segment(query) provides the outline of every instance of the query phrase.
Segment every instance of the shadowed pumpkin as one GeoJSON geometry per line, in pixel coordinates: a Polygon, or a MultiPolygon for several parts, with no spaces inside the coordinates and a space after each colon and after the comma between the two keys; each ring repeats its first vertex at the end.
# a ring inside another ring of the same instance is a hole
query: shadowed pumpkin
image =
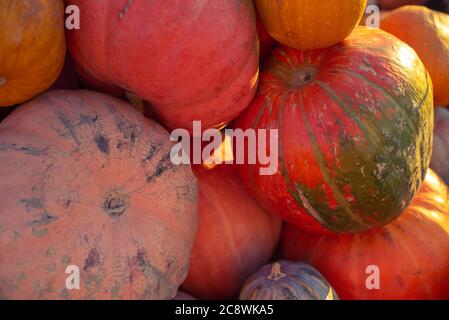
{"type": "Polygon", "coordinates": [[[278,243],[281,229],[281,223],[279,219],[263,210],[241,185],[236,175],[235,165],[223,164],[208,171],[199,165],[193,166],[193,170],[198,179],[199,185],[199,231],[192,250],[191,264],[186,281],[182,284],[182,289],[199,299],[231,299],[236,298],[243,283],[254,272],[270,260],[278,243]]]}

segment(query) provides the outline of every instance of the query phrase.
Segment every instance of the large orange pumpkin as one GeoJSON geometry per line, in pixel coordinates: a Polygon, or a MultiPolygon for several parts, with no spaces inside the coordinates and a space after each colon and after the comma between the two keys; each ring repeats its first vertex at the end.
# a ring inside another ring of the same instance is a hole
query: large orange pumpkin
{"type": "Polygon", "coordinates": [[[164,299],[174,297],[188,270],[190,254],[197,228],[197,184],[189,166],[173,166],[168,155],[172,145],[166,130],[152,120],[146,119],[129,104],[102,94],[85,91],[56,91],[46,93],[21,106],[0,125],[0,297],[11,299],[164,299]],[[66,286],[68,266],[75,276],[74,266],[80,271],[80,290],[69,290],[66,286]]]}
{"type": "Polygon", "coordinates": [[[402,212],[421,185],[430,161],[432,144],[433,112],[432,84],[425,67],[411,48],[382,30],[359,27],[347,40],[330,48],[305,51],[301,51],[283,46],[278,47],[264,65],[257,94],[248,108],[235,120],[234,127],[242,129],[278,130],[278,166],[274,175],[259,175],[260,168],[267,167],[259,161],[255,164],[246,163],[241,166],[243,181],[264,207],[295,226],[317,231],[356,232],[365,231],[391,222],[402,212]]]}
{"type": "Polygon", "coordinates": [[[76,90],[81,88],[81,86],[76,73],[74,66],[73,61],[70,55],[66,54],[65,61],[63,68],[59,76],[49,90],[76,90]]]}
{"type": "Polygon", "coordinates": [[[9,106],[26,101],[49,88],[57,78],[63,66],[65,53],[64,20],[64,5],[62,0],[1,0],[0,5],[0,107],[9,106]]]}
{"type": "Polygon", "coordinates": [[[362,18],[367,1],[365,0],[285,0],[281,1],[267,0],[255,0],[258,11],[268,31],[274,39],[287,46],[301,50],[323,48],[331,46],[345,39],[357,25],[362,18]]]}
{"type": "Polygon", "coordinates": [[[264,211],[246,191],[237,179],[234,165],[220,165],[211,170],[207,170],[199,166],[194,166],[194,172],[199,182],[199,231],[193,249],[190,268],[187,278],[182,287],[187,292],[200,299],[227,299],[236,298],[245,280],[253,273],[269,261],[279,240],[281,225],[280,220],[264,211]]]}
{"type": "Polygon", "coordinates": [[[381,24],[382,29],[394,35],[414,48],[428,70],[432,80],[434,89],[435,106],[444,106],[449,105],[449,15],[440,12],[434,11],[422,6],[404,6],[382,15],[381,24]]]}
{"type": "Polygon", "coordinates": [[[246,108],[255,93],[258,71],[258,45],[255,18],[255,10],[252,0],[152,1],[82,0],[68,0],[67,3],[79,6],[81,13],[81,30],[69,30],[67,39],[70,51],[79,68],[80,74],[97,88],[113,91],[118,87],[142,98],[150,103],[155,114],[164,125],[171,128],[191,128],[193,120],[201,120],[203,128],[214,127],[221,127],[233,119],[246,108]]]}
{"type": "Polygon", "coordinates": [[[322,235],[303,232],[286,225],[283,236],[282,244],[284,257],[296,261],[303,261],[309,263],[320,271],[343,299],[449,299],[449,189],[435,173],[429,170],[422,188],[411,204],[399,218],[389,225],[366,233],[351,235],[322,235]]]}

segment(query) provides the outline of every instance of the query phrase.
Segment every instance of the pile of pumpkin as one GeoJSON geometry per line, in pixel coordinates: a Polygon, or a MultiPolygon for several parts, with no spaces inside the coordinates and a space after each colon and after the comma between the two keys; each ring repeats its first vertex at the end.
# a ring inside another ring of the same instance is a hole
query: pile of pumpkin
{"type": "Polygon", "coordinates": [[[0,124],[0,299],[158,299],[187,298],[180,290],[201,299],[449,299],[449,189],[439,176],[449,181],[449,111],[442,106],[449,105],[449,16],[418,6],[401,7],[382,16],[381,30],[359,26],[367,0],[225,0],[181,1],[1,0],[0,9],[0,112],[9,114],[0,124]],[[278,129],[278,168],[274,175],[259,175],[263,163],[209,167],[198,165],[174,165],[170,160],[170,130],[181,128],[191,130],[193,120],[200,120],[203,128],[278,129]],[[80,29],[65,30],[65,8],[80,9],[80,29]],[[67,266],[79,267],[79,288],[67,286],[67,266]]]}

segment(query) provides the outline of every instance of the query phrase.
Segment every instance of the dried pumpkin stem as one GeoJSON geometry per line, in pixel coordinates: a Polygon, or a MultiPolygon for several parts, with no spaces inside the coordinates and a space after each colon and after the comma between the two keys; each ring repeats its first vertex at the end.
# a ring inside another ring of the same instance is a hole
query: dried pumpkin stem
{"type": "Polygon", "coordinates": [[[298,89],[307,85],[314,80],[317,72],[316,68],[312,66],[305,66],[303,67],[302,67],[292,74],[292,76],[290,80],[290,86],[295,89],[298,89]]]}
{"type": "Polygon", "coordinates": [[[285,277],[287,275],[281,272],[281,266],[279,262],[275,262],[273,266],[271,272],[271,273],[268,277],[269,280],[277,281],[285,277]]]}
{"type": "Polygon", "coordinates": [[[5,78],[1,77],[0,78],[0,86],[5,85],[7,81],[6,80],[5,78]]]}
{"type": "Polygon", "coordinates": [[[103,204],[103,208],[107,213],[109,216],[114,217],[118,217],[122,215],[126,210],[126,204],[124,199],[123,196],[116,192],[111,192],[106,198],[103,204]]]}

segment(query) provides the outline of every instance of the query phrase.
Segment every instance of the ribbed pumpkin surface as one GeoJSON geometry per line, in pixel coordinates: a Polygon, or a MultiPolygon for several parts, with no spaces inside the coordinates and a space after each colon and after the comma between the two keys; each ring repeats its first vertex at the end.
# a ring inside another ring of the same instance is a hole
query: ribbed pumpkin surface
{"type": "Polygon", "coordinates": [[[283,257],[293,261],[303,261],[310,264],[320,270],[342,299],[378,299],[382,300],[397,299],[449,299],[449,189],[433,171],[429,170],[422,188],[411,204],[397,220],[386,226],[365,233],[350,235],[322,235],[304,232],[289,226],[284,229],[282,244],[283,257]],[[379,279],[377,289],[372,287],[376,282],[375,278],[379,279]]]}
{"type": "Polygon", "coordinates": [[[300,51],[285,47],[278,47],[264,67],[257,95],[247,110],[236,121],[234,128],[278,129],[279,166],[275,175],[259,175],[260,163],[242,166],[243,179],[251,191],[268,210],[277,214],[287,221],[299,227],[320,231],[327,229],[340,232],[354,232],[366,230],[389,223],[401,213],[419,188],[429,164],[432,146],[433,111],[432,85],[429,75],[413,49],[383,31],[360,27],[347,40],[331,48],[309,51],[300,51]]]}
{"type": "Polygon", "coordinates": [[[240,300],[338,300],[338,296],[319,272],[312,267],[304,263],[298,263],[286,261],[280,261],[265,266],[245,282],[240,294],[240,300]]]}

